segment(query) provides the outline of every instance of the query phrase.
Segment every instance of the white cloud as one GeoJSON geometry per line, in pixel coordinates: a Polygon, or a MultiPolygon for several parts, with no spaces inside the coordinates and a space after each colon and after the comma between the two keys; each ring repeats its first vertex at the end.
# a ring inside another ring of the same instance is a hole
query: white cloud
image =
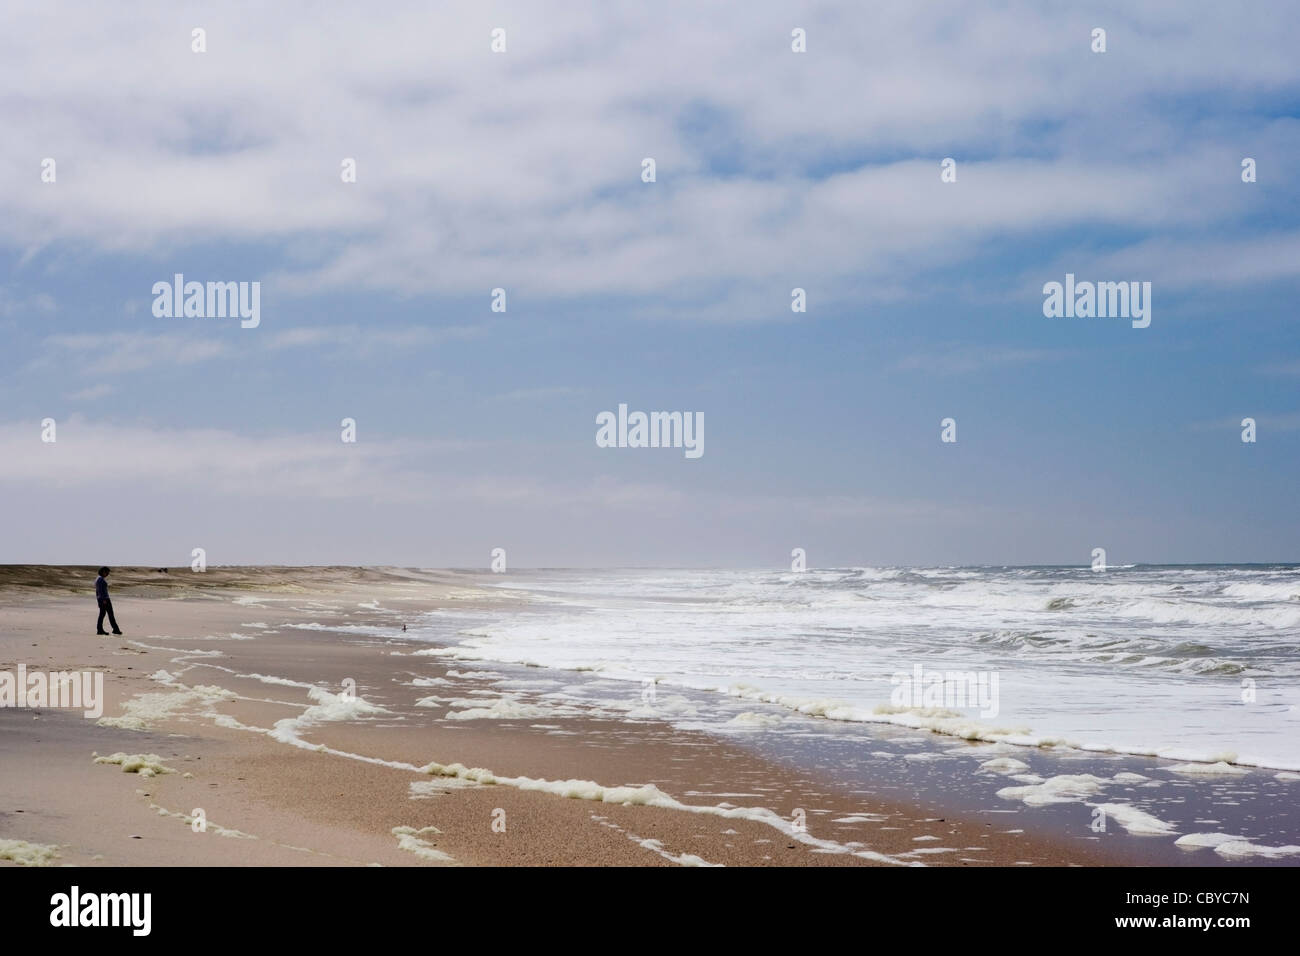
{"type": "Polygon", "coordinates": [[[34,316],[44,317],[53,314],[56,309],[55,300],[49,294],[40,293],[24,297],[17,296],[8,289],[0,285],[0,318],[26,318],[34,316]]]}
{"type": "Polygon", "coordinates": [[[80,375],[122,374],[160,366],[187,366],[228,355],[232,350],[221,340],[188,338],[177,335],[158,335],[141,332],[62,334],[50,336],[44,340],[49,351],[32,362],[34,367],[44,367],[74,362],[80,375]]]}
{"type": "MultiPolygon", "coordinates": [[[[0,96],[4,162],[33,170],[31,187],[10,193],[0,239],[30,255],[58,240],[166,259],[177,247],[225,240],[284,244],[293,260],[264,277],[286,291],[359,286],[406,293],[480,294],[502,283],[541,297],[669,295],[676,314],[750,319],[770,312],[778,286],[805,285],[828,305],[865,278],[872,298],[978,254],[989,241],[1105,224],[1143,233],[1210,231],[1247,213],[1253,197],[1235,178],[1243,142],[1264,148],[1261,170],[1281,169],[1298,144],[1296,130],[1234,110],[1236,126],[1198,132],[1193,149],[1169,102],[1232,92],[1243,97],[1294,93],[1299,75],[1288,38],[1300,31],[1300,11],[1278,3],[1245,18],[1233,9],[1165,3],[1049,11],[1027,1],[986,8],[901,2],[792,12],[784,6],[670,2],[642,10],[591,1],[548,11],[531,5],[393,3],[383,12],[341,7],[323,21],[308,3],[205,10],[209,53],[189,51],[189,18],[162,4],[83,8],[72,18],[51,7],[9,8],[3,15],[4,35],[35,38],[10,50],[0,96]],[[38,183],[32,143],[60,162],[57,185],[38,183]],[[1090,29],[1102,19],[1109,26],[1110,54],[1088,52],[1090,29]],[[959,160],[958,183],[940,185],[937,161],[948,154],[959,160]],[[806,55],[788,51],[794,19],[809,32],[806,55]],[[489,53],[488,29],[507,27],[509,53],[489,53]],[[358,183],[344,186],[337,175],[344,156],[358,160],[358,183]],[[643,156],[657,158],[659,182],[639,182],[643,156]]],[[[1287,250],[1240,252],[1228,267],[1212,253],[1180,265],[1180,247],[1141,246],[1155,269],[1199,279],[1206,264],[1230,282],[1288,271],[1287,250]]]]}
{"type": "Polygon", "coordinates": [[[410,326],[400,327],[382,326],[331,325],[295,327],[273,332],[266,338],[266,347],[273,350],[320,347],[338,348],[356,354],[375,349],[389,350],[432,346],[447,341],[473,338],[483,334],[483,326],[410,326]]]}
{"type": "Polygon", "coordinates": [[[191,428],[153,428],[142,425],[117,425],[75,417],[58,423],[57,442],[43,443],[40,431],[29,423],[0,424],[0,446],[7,452],[0,459],[0,480],[63,488],[130,486],[136,493],[148,489],[160,492],[182,486],[197,494],[257,497],[374,498],[397,501],[421,500],[428,492],[428,473],[418,463],[430,457],[462,455],[469,446],[466,442],[401,439],[363,439],[353,443],[342,443],[339,430],[327,428],[316,434],[251,436],[221,429],[191,428]]]}
{"type": "MultiPolygon", "coordinates": [[[[41,369],[72,364],[80,375],[121,374],[151,369],[193,365],[219,359],[246,358],[250,351],[262,349],[273,352],[297,349],[335,349],[356,357],[371,351],[429,347],[449,340],[470,338],[482,334],[481,326],[424,327],[420,326],[397,327],[344,325],[295,327],[263,333],[233,330],[242,348],[234,348],[228,338],[215,337],[196,326],[169,333],[125,332],[58,334],[44,338],[45,352],[31,362],[33,368],[41,369]]],[[[74,397],[99,397],[79,391],[74,397]]]]}
{"type": "Polygon", "coordinates": [[[64,397],[72,401],[92,401],[106,397],[115,391],[114,386],[104,383],[100,383],[68,394],[64,397]]]}
{"type": "Polygon", "coordinates": [[[344,444],[336,430],[324,429],[320,433],[253,436],[221,429],[124,426],[77,417],[58,422],[57,443],[43,443],[40,429],[27,422],[0,424],[0,482],[54,489],[122,489],[138,500],[180,488],[194,498],[359,500],[404,505],[459,503],[477,508],[482,516],[503,508],[521,507],[543,515],[558,509],[577,514],[608,511],[640,512],[655,519],[682,508],[745,517],[767,512],[797,519],[942,517],[951,521],[969,520],[972,510],[940,502],[839,495],[779,495],[685,490],[676,485],[597,474],[578,480],[562,477],[544,478],[512,469],[495,470],[493,461],[483,456],[493,443],[370,438],[344,444]]]}
{"type": "Polygon", "coordinates": [[[1057,280],[1067,271],[1074,272],[1080,280],[1130,280],[1151,281],[1156,288],[1200,288],[1210,285],[1247,284],[1300,278],[1300,230],[1271,232],[1229,239],[1216,236],[1184,238],[1175,236],[1154,238],[1135,243],[1115,252],[1062,259],[1057,271],[1047,273],[1047,280],[1035,275],[1039,290],[1043,281],[1057,280]]]}

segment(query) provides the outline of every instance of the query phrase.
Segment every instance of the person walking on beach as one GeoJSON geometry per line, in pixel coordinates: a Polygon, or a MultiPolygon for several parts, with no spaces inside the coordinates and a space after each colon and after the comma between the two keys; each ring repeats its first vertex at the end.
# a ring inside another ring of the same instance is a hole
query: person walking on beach
{"type": "Polygon", "coordinates": [[[112,633],[116,635],[122,635],[115,618],[112,603],[109,596],[106,578],[110,573],[109,567],[100,567],[95,583],[95,590],[99,611],[96,635],[107,635],[103,628],[104,618],[106,614],[112,627],[112,633]]]}

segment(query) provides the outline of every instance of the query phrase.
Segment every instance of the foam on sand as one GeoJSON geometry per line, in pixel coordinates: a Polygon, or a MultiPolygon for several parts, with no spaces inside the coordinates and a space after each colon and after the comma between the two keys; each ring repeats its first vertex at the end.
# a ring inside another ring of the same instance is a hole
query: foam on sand
{"type": "Polygon", "coordinates": [[[783,723],[783,719],[780,715],[759,713],[746,711],[736,715],[726,722],[725,727],[733,729],[750,730],[764,730],[783,723]]]}
{"type": "Polygon", "coordinates": [[[1266,859],[1277,859],[1300,854],[1300,846],[1289,845],[1277,847],[1256,845],[1249,837],[1217,833],[1192,833],[1175,840],[1175,845],[1186,850],[1194,850],[1211,847],[1218,855],[1231,860],[1244,860],[1254,856],[1266,859]]]}
{"type": "Polygon", "coordinates": [[[309,749],[320,749],[301,740],[300,732],[319,723],[346,721],[371,716],[386,715],[391,712],[378,705],[369,703],[359,696],[347,694],[335,694],[320,687],[312,686],[308,691],[308,697],[316,703],[308,707],[297,717],[280,719],[268,733],[273,739],[309,749]]]}
{"type": "Polygon", "coordinates": [[[118,752],[108,756],[94,755],[93,762],[97,764],[120,765],[123,773],[136,773],[142,777],[147,778],[163,774],[171,774],[177,771],[162,764],[163,758],[155,754],[127,754],[123,752],[118,752]]]}
{"type": "Polygon", "coordinates": [[[604,817],[594,814],[591,818],[603,826],[622,834],[642,848],[650,850],[665,859],[680,866],[703,867],[721,867],[725,864],[715,864],[707,861],[697,855],[688,853],[674,854],[665,849],[661,841],[656,839],[644,839],[626,830],[604,817]]]}
{"type": "Polygon", "coordinates": [[[1187,775],[1195,775],[1210,776],[1217,775],[1228,776],[1247,775],[1250,771],[1242,767],[1221,760],[1213,763],[1187,763],[1161,768],[1167,771],[1187,775]]]}
{"type": "Polygon", "coordinates": [[[1182,836],[1175,841],[1175,846],[1188,850],[1193,850],[1205,848],[1215,848],[1225,843],[1240,842],[1249,842],[1250,838],[1244,836],[1215,833],[1193,833],[1182,836]]]}
{"type": "Polygon", "coordinates": [[[302,689],[312,689],[315,685],[271,675],[265,675],[258,673],[251,673],[249,674],[237,674],[236,676],[247,678],[271,685],[294,687],[302,689]]]}
{"type": "Polygon", "coordinates": [[[997,791],[997,796],[1004,799],[1018,800],[1030,807],[1039,807],[1065,803],[1083,803],[1101,811],[1131,834],[1139,836],[1167,836],[1178,832],[1172,825],[1129,803],[1089,803],[1088,798],[1099,793],[1103,787],[1117,783],[1133,783],[1148,779],[1140,775],[1120,773],[1113,778],[1099,777],[1091,774],[1059,775],[1022,786],[1004,788],[997,791]]]}
{"type": "Polygon", "coordinates": [[[58,846],[39,844],[16,839],[0,839],[0,859],[13,862],[20,866],[31,866],[35,867],[54,866],[58,853],[58,846]]]}
{"type": "Polygon", "coordinates": [[[1291,856],[1300,855],[1300,846],[1290,845],[1278,847],[1262,846],[1246,841],[1224,842],[1215,847],[1215,852],[1228,859],[1242,860],[1253,856],[1268,859],[1277,859],[1291,856]]]}
{"type": "Polygon", "coordinates": [[[436,827],[429,826],[418,830],[408,826],[393,827],[390,832],[397,837],[399,848],[413,854],[422,859],[450,865],[459,865],[453,857],[437,848],[424,837],[442,834],[436,827]]]}
{"type": "MultiPolygon", "coordinates": [[[[212,705],[220,701],[232,701],[238,699],[238,695],[219,687],[201,685],[192,687],[176,684],[174,690],[142,693],[123,703],[121,715],[114,717],[101,717],[96,725],[133,730],[146,730],[163,721],[174,720],[184,721],[195,715],[194,711],[201,708],[202,716],[215,716],[211,711],[212,705]]],[[[164,670],[155,674],[160,681],[172,686],[174,678],[164,670]]]]}
{"type": "Polygon", "coordinates": [[[523,777],[501,777],[484,768],[468,768],[458,763],[446,765],[432,763],[421,769],[426,773],[437,776],[464,778],[481,784],[509,786],[520,790],[547,793],[562,797],[633,806],[647,806],[732,819],[743,819],[764,824],[776,829],[788,838],[828,853],[845,853],[879,862],[900,865],[918,865],[870,850],[855,849],[834,841],[818,839],[785,818],[766,808],[684,804],[650,784],[639,786],[605,786],[592,781],[575,779],[556,781],[523,777]]]}
{"type": "MultiPolygon", "coordinates": [[[[142,724],[161,715],[172,716],[183,707],[205,702],[209,707],[202,713],[218,726],[263,734],[290,746],[371,764],[485,785],[499,785],[571,798],[623,804],[627,806],[640,805],[732,819],[745,819],[772,827],[790,839],[814,847],[818,852],[849,854],[887,864],[919,866],[920,862],[898,859],[888,855],[811,836],[768,808],[684,804],[651,785],[609,787],[587,780],[556,781],[523,777],[499,777],[485,768],[468,768],[458,763],[444,765],[433,762],[421,768],[405,762],[359,754],[303,740],[300,732],[315,724],[391,714],[389,710],[352,695],[334,694],[319,687],[311,687],[307,694],[315,703],[297,717],[279,720],[269,729],[247,725],[230,716],[217,713],[209,705],[218,700],[242,698],[222,688],[181,687],[167,694],[146,694],[127,704],[137,704],[137,711],[131,716],[142,724]]],[[[397,835],[418,840],[417,831],[397,835]]]]}
{"type": "MultiPolygon", "coordinates": [[[[143,649],[169,653],[177,655],[171,662],[175,663],[192,658],[220,658],[226,655],[220,650],[206,650],[198,648],[181,649],[148,644],[138,640],[128,640],[129,645],[143,649]]],[[[218,638],[210,636],[201,639],[205,640],[218,638]]],[[[165,639],[173,640],[177,638],[167,637],[165,639]]]]}
{"type": "Polygon", "coordinates": [[[987,760],[980,764],[980,769],[1009,774],[1020,773],[1029,769],[1029,765],[1017,759],[1008,757],[1000,757],[987,760]]]}
{"type": "Polygon", "coordinates": [[[432,798],[445,795],[453,790],[462,789],[477,789],[480,785],[472,781],[450,777],[439,777],[431,780],[413,781],[409,784],[409,799],[415,800],[432,798]]]}
{"type": "Polygon", "coordinates": [[[662,843],[655,839],[644,839],[638,841],[639,845],[656,853],[664,858],[681,866],[702,867],[720,867],[724,864],[713,864],[694,854],[684,853],[675,855],[664,849],[662,843]]]}
{"type": "MultiPolygon", "coordinates": [[[[257,840],[257,836],[234,829],[222,826],[210,820],[204,819],[202,832],[229,838],[257,840]]],[[[169,810],[150,801],[149,807],[159,815],[178,819],[192,828],[197,818],[181,812],[169,810]]]]}
{"type": "Polygon", "coordinates": [[[534,719],[550,716],[551,712],[544,708],[511,698],[503,697],[486,706],[477,706],[462,710],[450,710],[444,716],[447,720],[469,720],[492,719],[502,720],[517,719],[534,719]]]}
{"type": "Polygon", "coordinates": [[[956,848],[935,847],[929,848],[919,848],[909,851],[906,855],[910,856],[915,855],[933,855],[949,853],[962,852],[963,851],[956,848]]]}
{"type": "Polygon", "coordinates": [[[1105,803],[1090,805],[1105,812],[1106,817],[1115,821],[1131,834],[1141,836],[1166,836],[1177,832],[1173,826],[1127,803],[1105,803]]]}
{"type": "Polygon", "coordinates": [[[1082,802],[1084,798],[1094,795],[1110,780],[1089,774],[1061,775],[1045,779],[1042,783],[1004,788],[997,791],[997,796],[1004,799],[1019,800],[1029,806],[1044,806],[1053,804],[1073,802],[1082,802]]]}
{"type": "Polygon", "coordinates": [[[138,708],[131,718],[120,718],[113,725],[147,730],[147,721],[137,715],[142,712],[148,715],[148,719],[156,719],[159,712],[167,716],[175,715],[184,706],[199,700],[208,701],[210,705],[197,715],[212,720],[214,726],[266,735],[276,740],[302,749],[330,754],[374,765],[386,766],[418,773],[421,769],[408,763],[363,755],[308,742],[299,737],[300,730],[321,722],[346,720],[391,713],[385,709],[348,694],[334,694],[321,688],[303,684],[310,689],[307,696],[318,703],[307,707],[298,717],[280,720],[270,729],[246,724],[229,715],[216,712],[210,704],[218,700],[261,700],[242,696],[218,687],[201,687],[187,688],[182,685],[172,695],[158,694],[141,695],[126,704],[129,709],[135,703],[138,708]],[[158,704],[144,698],[166,698],[158,704]]]}

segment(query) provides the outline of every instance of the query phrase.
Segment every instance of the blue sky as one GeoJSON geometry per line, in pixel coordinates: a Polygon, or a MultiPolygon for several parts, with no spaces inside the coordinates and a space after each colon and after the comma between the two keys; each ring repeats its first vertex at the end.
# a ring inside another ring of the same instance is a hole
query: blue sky
{"type": "Polygon", "coordinates": [[[90,5],[14,5],[3,14],[0,174],[0,486],[6,503],[0,560],[183,566],[196,546],[214,563],[374,563],[478,567],[503,546],[512,565],[786,565],[795,546],[815,565],[1085,563],[1096,546],[1113,562],[1300,561],[1300,335],[1300,191],[1291,167],[1300,145],[1300,12],[1282,3],[1229,11],[1209,4],[997,5],[666,4],[642,13],[577,2],[558,5],[396,4],[382,16],[342,8],[322,22],[314,7],[146,3],[111,15],[90,5]],[[153,317],[151,287],[179,271],[189,279],[261,282],[261,322],[153,317]],[[1153,320],[1044,318],[1042,286],[1070,272],[1082,280],[1152,282],[1153,320]],[[618,407],[703,413],[706,451],[596,448],[596,414],[618,407]],[[791,288],[807,289],[808,313],[790,312],[791,288]],[[957,419],[958,442],[939,442],[942,418],[957,419]],[[957,159],[957,183],[940,183],[940,160],[957,159]],[[1255,445],[1239,440],[1244,416],[1259,422],[1255,445]],[[357,443],[339,441],[342,418],[357,420],[357,443]],[[790,52],[792,28],[807,30],[808,52],[790,52]],[[357,159],[357,183],[340,181],[342,158],[357,159]],[[489,51],[492,28],[506,28],[507,52],[489,51]],[[1256,159],[1258,182],[1241,182],[1241,158],[1256,159]],[[207,53],[191,52],[192,28],[207,30],[207,53]],[[57,182],[41,183],[42,158],[57,160],[57,182]],[[508,312],[489,310],[495,287],[507,289],[508,312]],[[58,421],[55,444],[40,442],[45,417],[58,421]],[[657,182],[640,181],[645,156],[656,158],[657,182]],[[1107,53],[1089,49],[1097,26],[1107,29],[1107,53]]]}

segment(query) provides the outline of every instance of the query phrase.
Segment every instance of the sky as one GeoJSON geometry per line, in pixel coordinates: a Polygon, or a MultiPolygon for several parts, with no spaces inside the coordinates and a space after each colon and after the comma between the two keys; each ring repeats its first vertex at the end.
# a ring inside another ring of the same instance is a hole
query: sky
{"type": "Polygon", "coordinates": [[[1098,547],[1110,563],[1300,562],[1300,180],[1300,8],[1293,4],[1126,3],[571,3],[492,4],[6,3],[0,20],[0,562],[185,566],[199,547],[210,564],[369,564],[485,568],[498,547],[511,567],[785,567],[802,547],[809,566],[1087,564],[1098,547]],[[703,450],[597,446],[597,417],[620,406],[703,417],[703,450]],[[1151,320],[1044,316],[1045,283],[1077,281],[1151,283],[1151,320]],[[154,283],[259,282],[260,321],[155,315],[154,283]]]}

